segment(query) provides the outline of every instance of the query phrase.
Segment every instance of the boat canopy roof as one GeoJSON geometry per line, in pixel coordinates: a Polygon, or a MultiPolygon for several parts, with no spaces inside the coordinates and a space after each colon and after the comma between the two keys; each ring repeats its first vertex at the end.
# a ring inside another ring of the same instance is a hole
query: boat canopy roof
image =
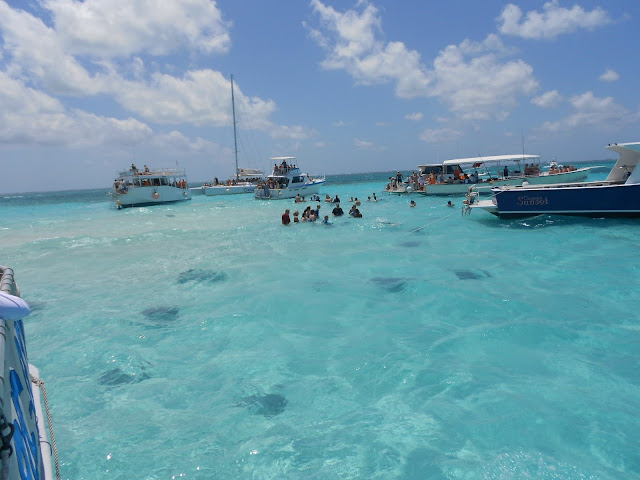
{"type": "Polygon", "coordinates": [[[246,168],[239,168],[237,173],[241,176],[260,176],[264,175],[264,171],[260,169],[246,168]]]}
{"type": "Polygon", "coordinates": [[[280,157],[271,157],[271,160],[278,161],[288,160],[292,160],[296,158],[297,157],[287,156],[282,156],[280,157]]]}
{"type": "Polygon", "coordinates": [[[479,165],[487,163],[499,163],[510,162],[525,161],[532,164],[535,161],[540,159],[540,155],[520,154],[515,154],[513,155],[483,156],[447,160],[443,162],[443,165],[472,164],[477,164],[479,165]]]}

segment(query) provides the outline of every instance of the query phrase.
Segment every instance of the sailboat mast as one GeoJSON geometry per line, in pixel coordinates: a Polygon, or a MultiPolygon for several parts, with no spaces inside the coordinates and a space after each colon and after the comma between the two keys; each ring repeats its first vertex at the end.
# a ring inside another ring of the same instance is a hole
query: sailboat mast
{"type": "Polygon", "coordinates": [[[234,141],[235,167],[236,173],[236,179],[239,180],[238,163],[238,154],[237,143],[236,126],[235,105],[234,98],[233,79],[233,75],[231,75],[231,89],[232,109],[233,119],[234,141]]]}

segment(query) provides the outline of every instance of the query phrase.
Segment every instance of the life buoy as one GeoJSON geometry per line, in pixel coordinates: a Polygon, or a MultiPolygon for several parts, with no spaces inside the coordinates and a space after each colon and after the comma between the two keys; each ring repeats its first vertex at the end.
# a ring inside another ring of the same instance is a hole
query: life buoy
{"type": "Polygon", "coordinates": [[[154,192],[153,194],[153,198],[156,200],[160,199],[159,198],[159,194],[158,192],[154,192]]]}

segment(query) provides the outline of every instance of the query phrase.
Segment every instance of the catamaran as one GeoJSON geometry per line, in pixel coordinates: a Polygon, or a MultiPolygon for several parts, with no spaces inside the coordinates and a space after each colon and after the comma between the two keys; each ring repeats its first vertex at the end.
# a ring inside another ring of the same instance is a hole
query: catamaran
{"type": "Polygon", "coordinates": [[[202,187],[205,194],[210,196],[249,193],[254,192],[256,185],[264,176],[264,172],[258,169],[238,168],[238,155],[235,108],[233,81],[233,74],[231,77],[231,92],[233,121],[234,143],[235,167],[235,178],[230,179],[225,182],[220,182],[216,177],[212,183],[206,184],[202,187]]]}

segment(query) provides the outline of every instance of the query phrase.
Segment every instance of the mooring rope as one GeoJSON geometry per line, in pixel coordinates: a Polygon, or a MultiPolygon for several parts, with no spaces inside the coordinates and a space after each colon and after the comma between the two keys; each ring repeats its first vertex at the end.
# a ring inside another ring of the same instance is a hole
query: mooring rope
{"type": "Polygon", "coordinates": [[[50,412],[48,399],[45,387],[44,381],[35,377],[32,373],[30,376],[32,383],[33,383],[41,388],[43,395],[49,430],[51,437],[51,445],[54,457],[54,461],[56,473],[56,478],[60,480],[61,478],[59,466],[58,454],[53,427],[52,420],[50,412]]]}

